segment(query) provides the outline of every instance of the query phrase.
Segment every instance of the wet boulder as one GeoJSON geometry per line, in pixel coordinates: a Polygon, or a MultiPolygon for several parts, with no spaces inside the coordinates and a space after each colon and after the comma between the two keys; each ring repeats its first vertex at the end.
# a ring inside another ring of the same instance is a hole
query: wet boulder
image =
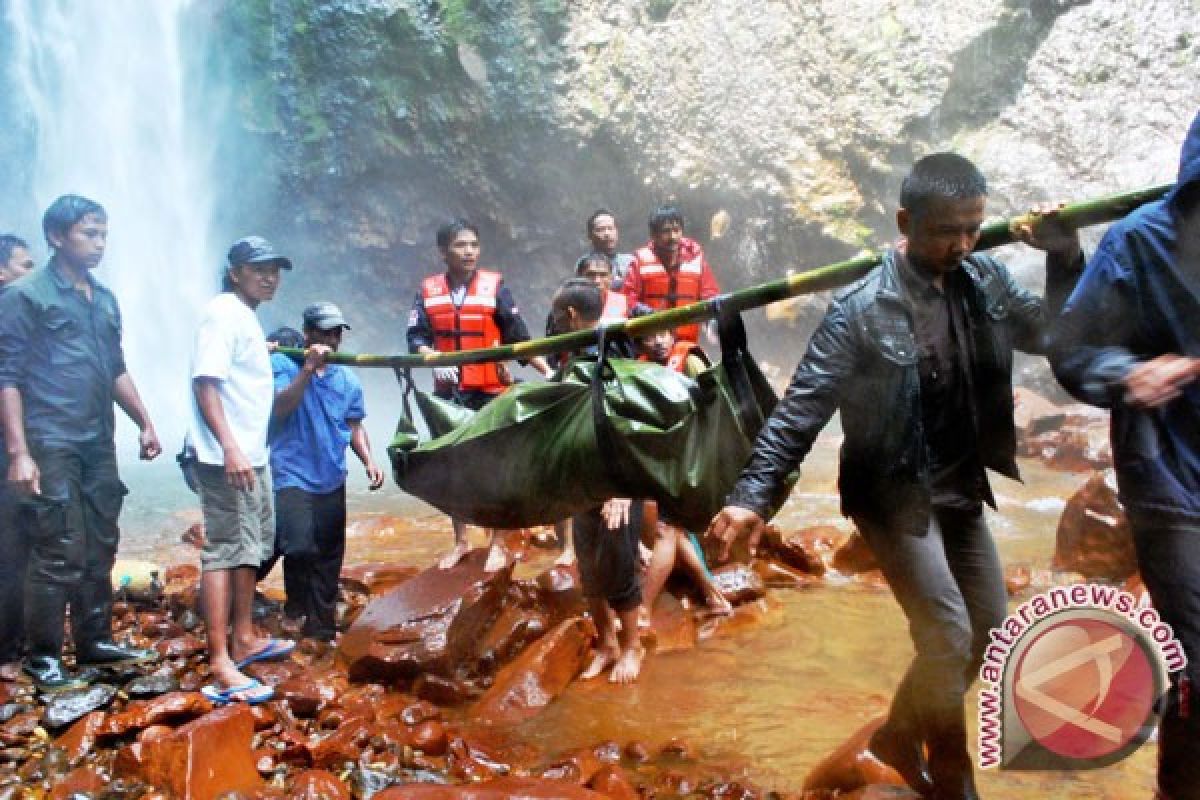
{"type": "Polygon", "coordinates": [[[93,711],[77,721],[63,734],[55,742],[55,746],[63,750],[69,762],[74,765],[79,763],[94,750],[97,742],[105,733],[106,713],[97,711],[93,711]]]}
{"type": "Polygon", "coordinates": [[[815,575],[768,558],[756,558],[752,567],[768,588],[801,589],[821,584],[821,578],[815,575]]]}
{"type": "Polygon", "coordinates": [[[539,611],[521,608],[512,604],[506,604],[499,616],[480,642],[478,653],[481,662],[496,665],[508,662],[530,642],[547,632],[548,623],[545,615],[539,611]]]}
{"type": "Polygon", "coordinates": [[[498,614],[511,577],[511,567],[490,574],[483,571],[486,551],[478,550],[471,553],[452,569],[431,568],[370,602],[340,640],[339,653],[346,663],[351,680],[383,680],[410,679],[425,671],[448,676],[470,655],[498,614]]]}
{"type": "Polygon", "coordinates": [[[537,576],[535,580],[536,589],[535,594],[538,607],[544,609],[549,616],[549,624],[553,625],[565,619],[583,614],[586,609],[586,603],[583,596],[579,575],[575,567],[556,565],[537,576]]]}
{"type": "Polygon", "coordinates": [[[67,800],[81,796],[86,797],[97,796],[100,792],[108,787],[109,782],[101,772],[94,766],[86,766],[77,768],[58,779],[49,796],[50,800],[67,800]]]}
{"type": "Polygon", "coordinates": [[[293,782],[289,796],[295,800],[351,800],[350,791],[338,777],[328,771],[312,769],[300,773],[293,782]]]}
{"type": "Polygon", "coordinates": [[[192,721],[166,736],[137,742],[119,752],[114,768],[117,775],[136,778],[166,791],[180,800],[209,800],[231,793],[252,793],[265,785],[256,768],[252,745],[254,718],[249,708],[241,704],[231,704],[192,721]]]}
{"type": "Polygon", "coordinates": [[[832,554],[834,543],[845,537],[840,530],[831,526],[816,526],[784,534],[771,525],[759,546],[760,555],[769,554],[781,563],[801,572],[820,577],[825,573],[826,568],[823,558],[832,554]]]}
{"type": "Polygon", "coordinates": [[[1087,578],[1118,582],[1126,580],[1136,571],[1136,558],[1130,525],[1116,495],[1115,473],[1111,470],[1094,474],[1068,501],[1058,524],[1053,567],[1058,570],[1068,570],[1080,573],[1087,578]]]}
{"type": "Polygon", "coordinates": [[[342,585],[354,591],[373,596],[384,594],[394,588],[419,574],[419,568],[413,566],[392,564],[369,564],[344,567],[340,575],[340,581],[342,585]]]}
{"type": "Polygon", "coordinates": [[[640,795],[635,786],[619,766],[609,764],[602,767],[592,778],[587,785],[591,789],[613,800],[638,800],[640,795]]]}
{"type": "Polygon", "coordinates": [[[713,581],[727,600],[734,605],[738,605],[756,600],[764,596],[766,592],[766,587],[764,581],[749,564],[739,563],[733,563],[714,569],[712,573],[713,581]]]}
{"type": "Polygon", "coordinates": [[[47,729],[54,730],[62,729],[94,711],[107,706],[116,695],[117,691],[115,687],[105,684],[96,684],[88,687],[66,691],[53,695],[47,703],[43,716],[42,723],[47,729]]]}
{"type": "Polygon", "coordinates": [[[552,701],[578,675],[591,648],[594,631],[590,621],[577,617],[562,622],[539,640],[530,646],[510,664],[499,671],[493,684],[473,706],[472,716],[489,722],[508,724],[533,716],[552,701]]]}
{"type": "Polygon", "coordinates": [[[832,558],[831,566],[840,573],[844,575],[853,575],[870,571],[877,568],[877,563],[871,548],[860,534],[855,532],[844,541],[835,551],[832,558]]]}
{"type": "Polygon", "coordinates": [[[128,682],[123,688],[123,692],[130,698],[146,698],[158,696],[178,690],[179,686],[177,678],[169,672],[158,672],[160,673],[139,676],[128,682]]]}
{"type": "Polygon", "coordinates": [[[865,787],[878,784],[908,787],[902,777],[892,768],[875,757],[868,748],[870,737],[885,721],[885,717],[879,717],[860,728],[828,756],[817,764],[806,778],[803,787],[805,791],[826,790],[841,792],[849,792],[865,787]]]}
{"type": "Polygon", "coordinates": [[[1016,424],[1019,455],[1037,459],[1055,469],[1079,472],[1102,469],[1112,464],[1107,412],[1083,404],[1057,405],[1029,390],[1018,388],[1014,393],[1014,420],[1016,424]]]}
{"type": "Polygon", "coordinates": [[[167,723],[176,723],[198,717],[210,712],[213,707],[211,702],[198,692],[181,692],[168,693],[149,700],[132,702],[122,711],[112,715],[108,718],[102,731],[104,735],[121,736],[131,731],[143,729],[155,725],[167,723]]]}

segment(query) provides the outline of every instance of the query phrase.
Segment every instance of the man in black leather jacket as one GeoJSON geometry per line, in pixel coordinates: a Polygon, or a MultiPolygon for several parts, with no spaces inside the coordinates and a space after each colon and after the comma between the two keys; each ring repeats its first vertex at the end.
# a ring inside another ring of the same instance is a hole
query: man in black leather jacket
{"type": "Polygon", "coordinates": [[[1083,262],[1077,237],[1044,211],[1016,231],[1021,240],[1048,252],[1046,301],[1020,287],[1001,263],[986,255],[972,255],[984,217],[986,182],[974,165],[956,154],[940,153],[919,160],[903,183],[897,220],[905,244],[887,253],[880,267],[835,297],[796,371],[785,396],[759,436],[750,460],[708,533],[728,545],[746,535],[753,551],[764,527],[786,498],[789,477],[835,411],[840,411],[843,431],[839,484],[843,513],[851,517],[872,549],[910,624],[916,655],[895,696],[887,721],[871,739],[871,752],[893,766],[923,795],[935,798],[976,798],[962,700],[979,666],[990,628],[1001,623],[1007,610],[1002,568],[982,512],[983,502],[995,506],[984,468],[1016,479],[1011,351],[1044,352],[1044,331],[1064,301],[1083,262]]]}

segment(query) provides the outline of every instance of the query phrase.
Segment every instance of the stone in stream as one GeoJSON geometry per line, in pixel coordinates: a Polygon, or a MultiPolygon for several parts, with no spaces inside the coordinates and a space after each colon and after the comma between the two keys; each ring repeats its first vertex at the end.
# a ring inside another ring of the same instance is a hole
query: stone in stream
{"type": "Polygon", "coordinates": [[[1136,572],[1137,567],[1131,529],[1116,493],[1115,473],[1111,470],[1096,473],[1068,500],[1057,529],[1053,567],[1058,570],[1068,570],[1080,573],[1087,579],[1100,579],[1113,582],[1123,582],[1136,572]]]}
{"type": "Polygon", "coordinates": [[[456,668],[475,652],[475,648],[498,614],[511,578],[511,566],[490,574],[482,571],[487,552],[481,549],[469,554],[456,566],[446,571],[434,566],[370,602],[339,642],[339,654],[346,663],[351,680],[377,680],[389,682],[399,679],[410,679],[425,671],[452,678],[456,668]]]}
{"type": "Polygon", "coordinates": [[[877,563],[870,547],[862,536],[856,532],[847,538],[834,552],[831,565],[837,571],[845,575],[853,575],[871,571],[877,568],[877,563]]]}
{"type": "Polygon", "coordinates": [[[91,712],[107,706],[117,694],[116,688],[107,684],[97,684],[92,686],[58,693],[52,696],[47,703],[43,717],[43,725],[50,730],[58,730],[67,726],[91,712]]]}
{"type": "Polygon", "coordinates": [[[113,767],[115,775],[140,779],[167,792],[180,800],[205,800],[239,792],[250,794],[263,787],[263,781],[256,768],[252,745],[255,717],[247,705],[234,703],[216,710],[185,725],[168,735],[135,743],[120,750],[113,767]]]}
{"type": "Polygon", "coordinates": [[[301,772],[293,781],[289,796],[295,800],[351,800],[351,795],[349,790],[343,782],[335,775],[325,770],[311,769],[301,772]]]}
{"type": "Polygon", "coordinates": [[[580,616],[562,622],[543,637],[531,645],[510,664],[500,670],[493,684],[473,706],[472,717],[493,723],[509,724],[531,717],[547,705],[570,684],[579,673],[591,648],[594,631],[592,623],[580,616]]]}
{"type": "Polygon", "coordinates": [[[168,672],[163,672],[154,674],[138,676],[124,686],[123,691],[126,695],[132,698],[146,698],[156,696],[179,690],[179,684],[174,675],[168,672]]]}
{"type": "Polygon", "coordinates": [[[816,526],[785,534],[770,525],[760,545],[760,554],[765,553],[775,556],[781,563],[799,571],[815,576],[822,576],[826,570],[822,556],[833,551],[833,542],[842,539],[844,535],[840,530],[831,526],[816,526]]]}
{"type": "Polygon", "coordinates": [[[827,790],[839,792],[849,792],[874,784],[883,784],[906,787],[904,780],[895,770],[878,759],[868,750],[869,737],[886,721],[882,716],[863,726],[811,770],[804,783],[804,791],[827,790]]]}
{"type": "Polygon", "coordinates": [[[763,580],[749,564],[735,563],[716,568],[712,573],[713,581],[728,601],[734,605],[738,605],[756,600],[766,595],[766,588],[763,580]]]}

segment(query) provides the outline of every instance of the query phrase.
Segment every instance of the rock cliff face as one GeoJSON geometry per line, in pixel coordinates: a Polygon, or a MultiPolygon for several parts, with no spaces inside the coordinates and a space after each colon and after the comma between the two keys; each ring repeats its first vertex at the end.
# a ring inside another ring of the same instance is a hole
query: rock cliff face
{"type": "MultiPolygon", "coordinates": [[[[596,206],[616,209],[627,247],[644,239],[644,214],[663,200],[679,203],[726,286],[735,288],[887,243],[900,179],[915,156],[951,147],[977,160],[993,184],[991,212],[1009,212],[1043,199],[1082,197],[1173,178],[1180,137],[1200,103],[1200,5],[1196,0],[998,0],[906,2],[884,0],[230,0],[210,16],[214,63],[236,88],[227,153],[255,153],[257,182],[227,185],[226,217],[283,233],[310,263],[335,264],[335,296],[368,299],[374,312],[401,317],[422,274],[437,264],[432,232],[444,219],[463,214],[481,223],[486,261],[502,267],[537,322],[549,293],[584,246],[583,221],[596,206]]],[[[387,325],[371,345],[399,346],[399,325],[387,325]]]]}

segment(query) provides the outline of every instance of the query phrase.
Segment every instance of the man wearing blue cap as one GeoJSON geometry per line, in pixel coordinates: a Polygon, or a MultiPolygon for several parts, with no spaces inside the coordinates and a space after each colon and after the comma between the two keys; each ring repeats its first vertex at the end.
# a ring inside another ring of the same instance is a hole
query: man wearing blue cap
{"type": "Polygon", "coordinates": [[[272,368],[264,334],[254,309],[273,298],[280,284],[281,270],[293,268],[290,260],[278,253],[268,240],[252,235],[235,242],[228,254],[228,265],[223,274],[223,292],[208,303],[202,313],[194,345],[191,368],[193,410],[189,433],[197,453],[196,477],[203,510],[206,538],[202,552],[202,612],[207,628],[209,662],[214,682],[204,688],[204,695],[217,704],[232,701],[260,703],[272,698],[272,689],[245,675],[242,668],[255,661],[284,657],[294,649],[294,642],[259,637],[251,620],[257,569],[274,551],[274,515],[268,461],[268,429],[274,397],[272,368]]]}
{"type": "Polygon", "coordinates": [[[361,384],[352,370],[323,361],[327,353],[339,349],[344,331],[350,328],[336,304],[322,301],[304,309],[303,328],[307,353],[302,364],[278,352],[271,357],[276,394],[273,412],[270,461],[276,501],[276,550],[283,555],[286,596],[285,614],[294,619],[302,618],[305,637],[328,642],[334,639],[338,580],[345,552],[347,445],[353,450],[365,468],[371,490],[380,488],[385,475],[373,460],[363,420],[366,415],[361,384]]]}

